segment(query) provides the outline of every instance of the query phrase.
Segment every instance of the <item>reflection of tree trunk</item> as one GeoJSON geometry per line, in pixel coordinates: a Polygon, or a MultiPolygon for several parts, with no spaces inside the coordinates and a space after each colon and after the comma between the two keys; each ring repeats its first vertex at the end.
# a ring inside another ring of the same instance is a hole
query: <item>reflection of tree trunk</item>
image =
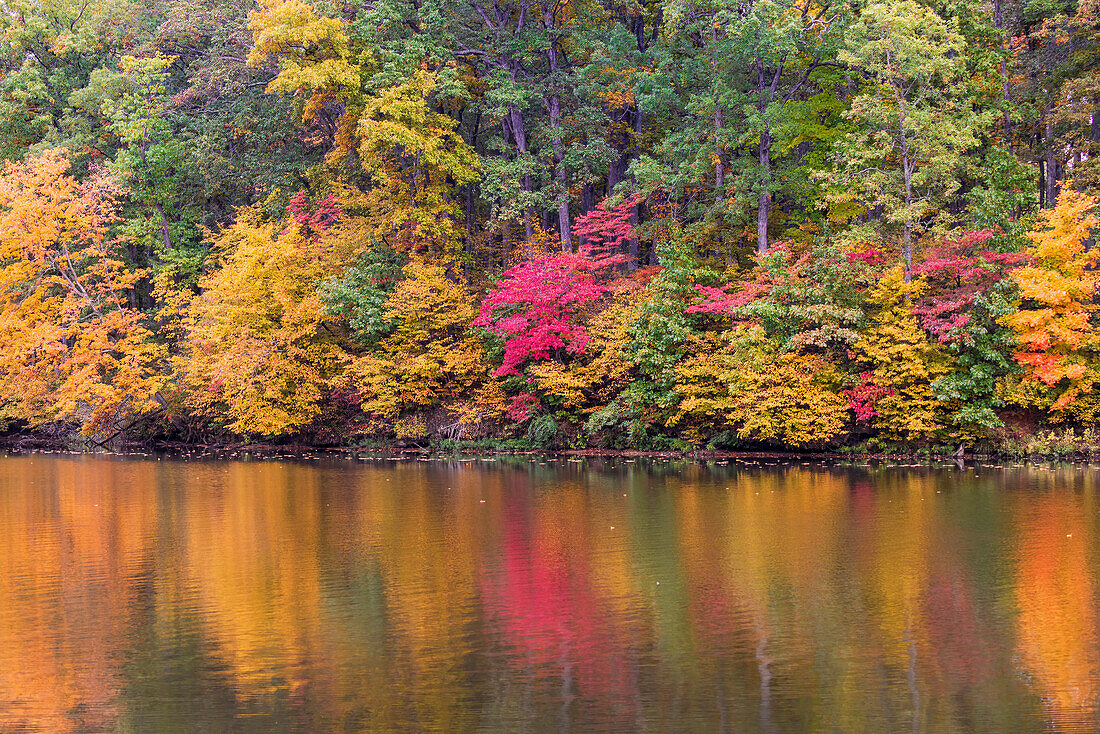
{"type": "Polygon", "coordinates": [[[911,630],[907,630],[905,639],[908,643],[909,664],[907,674],[908,687],[910,692],[913,712],[912,729],[915,733],[920,731],[920,710],[921,704],[916,672],[917,653],[915,641],[911,638],[911,630]]]}
{"type": "Polygon", "coordinates": [[[560,647],[561,653],[560,661],[562,668],[561,713],[560,731],[565,732],[572,731],[570,711],[571,703],[575,697],[573,693],[573,665],[567,631],[563,622],[560,628],[562,635],[562,639],[560,647]]]}
{"type": "Polygon", "coordinates": [[[766,734],[772,734],[777,731],[773,719],[771,701],[771,685],[772,675],[770,671],[770,660],[767,656],[766,652],[768,637],[757,630],[761,637],[756,650],[756,657],[758,664],[758,671],[760,678],[760,730],[766,734]]]}

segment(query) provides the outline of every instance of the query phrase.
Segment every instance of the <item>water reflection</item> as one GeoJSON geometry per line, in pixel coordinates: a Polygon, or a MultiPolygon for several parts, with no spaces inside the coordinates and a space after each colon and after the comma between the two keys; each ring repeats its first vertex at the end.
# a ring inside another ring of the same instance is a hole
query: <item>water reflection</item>
{"type": "Polygon", "coordinates": [[[0,459],[0,731],[728,731],[735,732],[874,731],[1097,731],[1100,670],[1096,474],[1080,468],[950,470],[680,465],[636,462],[245,463],[32,456],[0,459]]]}

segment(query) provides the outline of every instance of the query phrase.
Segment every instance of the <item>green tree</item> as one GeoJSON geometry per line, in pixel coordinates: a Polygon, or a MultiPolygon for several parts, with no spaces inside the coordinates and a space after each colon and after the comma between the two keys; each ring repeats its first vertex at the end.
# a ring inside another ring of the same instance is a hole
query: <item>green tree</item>
{"type": "Polygon", "coordinates": [[[835,167],[824,175],[832,186],[829,201],[836,203],[856,198],[877,222],[857,228],[857,233],[870,227],[891,234],[901,230],[902,255],[907,279],[913,262],[913,240],[928,229],[941,229],[949,225],[955,216],[946,205],[958,189],[962,155],[976,143],[975,132],[988,121],[973,109],[965,81],[965,41],[954,20],[946,21],[928,7],[912,0],[869,3],[846,32],[846,45],[839,58],[856,74],[866,76],[846,115],[857,127],[837,144],[835,167]]]}

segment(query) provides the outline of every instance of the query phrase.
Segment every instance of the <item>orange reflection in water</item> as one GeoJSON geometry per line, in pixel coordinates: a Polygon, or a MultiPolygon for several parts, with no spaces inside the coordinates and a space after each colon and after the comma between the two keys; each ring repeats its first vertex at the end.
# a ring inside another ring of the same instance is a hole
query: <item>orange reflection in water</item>
{"type": "Polygon", "coordinates": [[[119,667],[138,586],[148,572],[147,562],[156,515],[155,489],[157,480],[154,464],[134,465],[34,457],[20,460],[4,459],[6,470],[0,478],[0,731],[70,732],[109,728],[117,714],[114,702],[122,684],[119,667]]]}
{"type": "Polygon", "coordinates": [[[1018,607],[1019,649],[1027,672],[1034,677],[1036,690],[1041,696],[1049,719],[1059,730],[1084,731],[1093,729],[1097,723],[1097,680],[1100,669],[1095,601],[1095,581],[1087,560],[1094,543],[1094,532],[1076,495],[1063,493],[1044,494],[1041,501],[1018,514],[1020,533],[1015,594],[1018,607]]]}

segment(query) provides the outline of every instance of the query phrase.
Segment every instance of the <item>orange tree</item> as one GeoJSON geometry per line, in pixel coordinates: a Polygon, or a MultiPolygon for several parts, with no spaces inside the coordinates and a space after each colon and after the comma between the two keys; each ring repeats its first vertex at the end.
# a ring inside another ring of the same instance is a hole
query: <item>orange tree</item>
{"type": "Polygon", "coordinates": [[[0,170],[0,392],[7,401],[0,406],[0,419],[23,421],[32,425],[55,421],[79,423],[88,435],[119,429],[127,422],[158,408],[159,391],[165,383],[164,352],[146,328],[144,315],[131,305],[132,286],[146,273],[127,267],[107,231],[114,221],[118,186],[109,178],[100,174],[80,183],[70,175],[66,149],[52,149],[21,163],[9,162],[0,170]]]}
{"type": "Polygon", "coordinates": [[[1098,345],[1090,320],[1093,309],[1092,301],[1097,283],[1097,275],[1093,268],[1100,254],[1096,249],[1086,250],[1085,245],[1098,220],[1092,212],[1097,204],[1097,199],[1067,190],[1060,198],[1055,209],[1042,212],[1034,228],[1028,235],[1031,245],[1028,252],[1034,262],[1014,271],[1013,276],[1019,287],[1021,303],[1018,311],[1006,317],[1006,323],[1015,331],[1020,346],[1015,357],[1025,371],[1024,382],[1049,391],[1052,411],[1064,410],[1080,395],[1090,392],[1094,383],[1098,378],[1091,357],[1098,345]]]}

